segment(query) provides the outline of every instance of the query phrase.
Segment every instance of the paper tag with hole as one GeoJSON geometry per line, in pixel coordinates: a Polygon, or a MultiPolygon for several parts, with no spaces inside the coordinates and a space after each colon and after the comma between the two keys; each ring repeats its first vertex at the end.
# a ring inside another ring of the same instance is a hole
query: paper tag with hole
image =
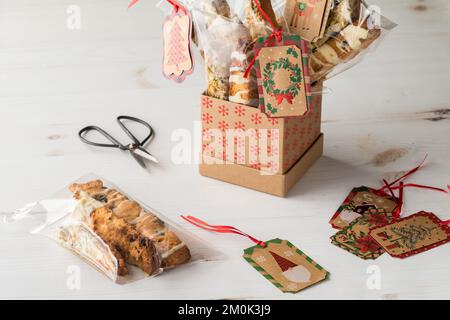
{"type": "Polygon", "coordinates": [[[262,37],[255,46],[255,52],[260,51],[255,62],[255,67],[258,84],[259,100],[260,109],[270,117],[281,117],[304,116],[310,111],[310,106],[309,102],[311,94],[311,90],[309,74],[309,53],[308,44],[298,36],[294,35],[288,36],[284,35],[281,42],[277,42],[275,38],[270,41],[265,46],[261,47],[265,40],[262,37]]]}
{"type": "Polygon", "coordinates": [[[287,0],[284,16],[289,26],[291,32],[301,36],[301,37],[310,42],[314,42],[323,37],[327,25],[328,17],[334,1],[332,0],[287,0]]]}

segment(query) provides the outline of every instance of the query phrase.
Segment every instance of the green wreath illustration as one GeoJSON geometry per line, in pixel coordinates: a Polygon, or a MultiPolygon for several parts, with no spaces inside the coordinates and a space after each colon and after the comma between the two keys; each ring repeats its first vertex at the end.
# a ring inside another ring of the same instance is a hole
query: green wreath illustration
{"type": "MultiPolygon", "coordinates": [[[[285,99],[290,104],[292,104],[293,99],[297,96],[300,91],[300,87],[302,80],[302,71],[298,64],[293,64],[286,56],[270,62],[267,62],[263,70],[263,86],[266,92],[271,96],[275,97],[277,104],[280,105],[285,99]],[[290,72],[290,84],[288,88],[282,90],[276,87],[274,79],[277,70],[286,70],[290,72]]],[[[296,58],[298,57],[298,53],[293,48],[289,48],[286,53],[296,58]]],[[[266,108],[273,114],[277,113],[277,108],[268,103],[266,108]]]]}

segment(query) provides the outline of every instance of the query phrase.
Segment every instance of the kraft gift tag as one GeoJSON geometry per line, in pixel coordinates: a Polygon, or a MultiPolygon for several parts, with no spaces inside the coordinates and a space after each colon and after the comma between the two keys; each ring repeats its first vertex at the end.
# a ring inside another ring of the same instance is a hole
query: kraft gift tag
{"type": "Polygon", "coordinates": [[[267,245],[264,247],[257,245],[244,250],[243,258],[268,280],[283,292],[289,292],[294,293],[304,289],[327,278],[329,273],[318,264],[288,241],[279,239],[275,239],[264,242],[267,245]]]}
{"type": "Polygon", "coordinates": [[[180,8],[166,17],[163,24],[163,37],[164,41],[163,62],[163,73],[165,77],[179,83],[184,81],[187,75],[191,74],[193,70],[194,64],[191,51],[191,39],[192,21],[189,13],[180,8]]]}
{"type": "Polygon", "coordinates": [[[385,252],[380,245],[369,235],[371,229],[375,227],[386,225],[392,221],[392,213],[364,213],[363,215],[355,220],[347,227],[341,230],[331,237],[331,243],[363,259],[375,259],[385,252]]]}
{"type": "Polygon", "coordinates": [[[284,16],[289,25],[291,32],[299,35],[310,42],[314,42],[323,37],[326,27],[329,14],[334,0],[287,0],[284,16]]]}
{"type": "Polygon", "coordinates": [[[433,213],[421,211],[421,212],[414,214],[378,228],[374,228],[369,232],[373,239],[382,246],[384,250],[394,257],[403,258],[425,251],[429,250],[450,241],[450,228],[446,225],[436,216],[433,213]]]}
{"type": "MultiPolygon", "coordinates": [[[[257,58],[255,63],[258,86],[260,109],[270,117],[279,117],[302,116],[306,114],[309,110],[309,101],[311,93],[309,74],[309,51],[307,43],[298,36],[293,35],[289,36],[283,36],[282,41],[278,42],[274,39],[265,46],[259,49],[257,58]]],[[[258,42],[254,48],[258,51],[258,42]]],[[[260,46],[264,39],[259,39],[260,46]]]]}
{"type": "Polygon", "coordinates": [[[382,191],[367,187],[362,186],[353,189],[330,220],[330,224],[335,228],[342,229],[350,225],[350,223],[360,217],[365,213],[393,213],[397,207],[396,199],[382,191]]]}
{"type": "Polygon", "coordinates": [[[257,245],[245,249],[243,257],[256,270],[283,292],[289,292],[294,293],[323,280],[329,276],[328,272],[288,241],[279,239],[278,238],[263,242],[240,230],[232,226],[222,225],[211,225],[193,216],[180,216],[186,221],[198,227],[212,232],[237,234],[246,237],[257,245]]]}

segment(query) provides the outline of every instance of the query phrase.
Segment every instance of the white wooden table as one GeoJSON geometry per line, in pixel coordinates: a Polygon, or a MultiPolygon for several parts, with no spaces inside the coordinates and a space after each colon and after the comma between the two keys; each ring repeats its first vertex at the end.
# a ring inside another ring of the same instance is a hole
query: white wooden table
{"type": "MultiPolygon", "coordinates": [[[[205,299],[236,298],[290,299],[335,298],[353,299],[450,298],[450,244],[404,260],[395,259],[386,254],[374,261],[364,261],[330,244],[329,237],[335,232],[327,222],[350,189],[360,185],[378,186],[381,178],[415,166],[428,153],[427,166],[413,177],[414,182],[442,186],[450,182],[450,62],[450,7],[447,0],[399,1],[378,0],[383,13],[400,24],[377,50],[357,67],[325,83],[332,90],[324,100],[323,127],[326,140],[324,155],[293,190],[288,198],[283,199],[230,185],[199,176],[196,164],[176,165],[171,162],[172,134],[177,128],[192,131],[199,116],[199,95],[204,85],[201,67],[182,85],[175,85],[161,76],[161,12],[154,8],[154,2],[143,0],[131,11],[126,10],[127,0],[20,0],[12,1],[0,0],[0,200],[0,211],[7,212],[48,195],[89,171],[105,177],[175,220],[225,254],[221,259],[193,264],[154,278],[123,286],[116,285],[76,257],[45,238],[28,234],[26,223],[0,224],[0,298],[168,299],[199,298],[205,299]],[[213,223],[232,224],[262,239],[278,237],[290,240],[331,272],[331,279],[295,295],[283,294],[258,274],[241,258],[242,250],[252,244],[248,240],[235,236],[210,234],[180,221],[179,213],[195,214],[213,223]],[[144,172],[128,155],[114,151],[88,148],[77,139],[77,131],[87,124],[97,124],[118,135],[122,134],[114,121],[120,113],[149,119],[158,134],[148,149],[160,159],[162,165],[144,172]],[[73,4],[81,7],[81,30],[69,30],[66,26],[68,6],[73,4]],[[81,267],[81,288],[72,291],[66,286],[68,266],[81,267]],[[381,289],[367,288],[367,268],[376,265],[381,273],[381,289]]],[[[450,196],[421,190],[407,190],[404,212],[410,214],[422,210],[432,211],[444,219],[450,219],[450,196]]]]}

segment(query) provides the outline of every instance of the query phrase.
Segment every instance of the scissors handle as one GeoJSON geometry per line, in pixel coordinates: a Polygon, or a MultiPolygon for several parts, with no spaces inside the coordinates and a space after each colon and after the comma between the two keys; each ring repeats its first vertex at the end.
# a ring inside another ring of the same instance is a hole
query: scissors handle
{"type": "Polygon", "coordinates": [[[127,147],[123,145],[104,130],[97,126],[87,126],[79,131],[79,136],[81,140],[85,143],[93,146],[102,147],[111,147],[118,148],[122,150],[127,150],[127,147]],[[113,143],[111,144],[97,143],[89,140],[84,137],[85,133],[91,132],[92,131],[96,131],[102,135],[111,142],[113,143]]]}
{"type": "Polygon", "coordinates": [[[117,116],[117,121],[120,126],[127,135],[132,139],[135,144],[140,146],[144,146],[147,141],[152,137],[154,133],[153,129],[150,125],[150,124],[140,119],[134,117],[128,116],[119,116],[118,118],[117,116]],[[150,130],[149,131],[149,132],[145,139],[141,141],[138,140],[125,125],[122,120],[127,120],[139,123],[143,125],[150,130]]]}

